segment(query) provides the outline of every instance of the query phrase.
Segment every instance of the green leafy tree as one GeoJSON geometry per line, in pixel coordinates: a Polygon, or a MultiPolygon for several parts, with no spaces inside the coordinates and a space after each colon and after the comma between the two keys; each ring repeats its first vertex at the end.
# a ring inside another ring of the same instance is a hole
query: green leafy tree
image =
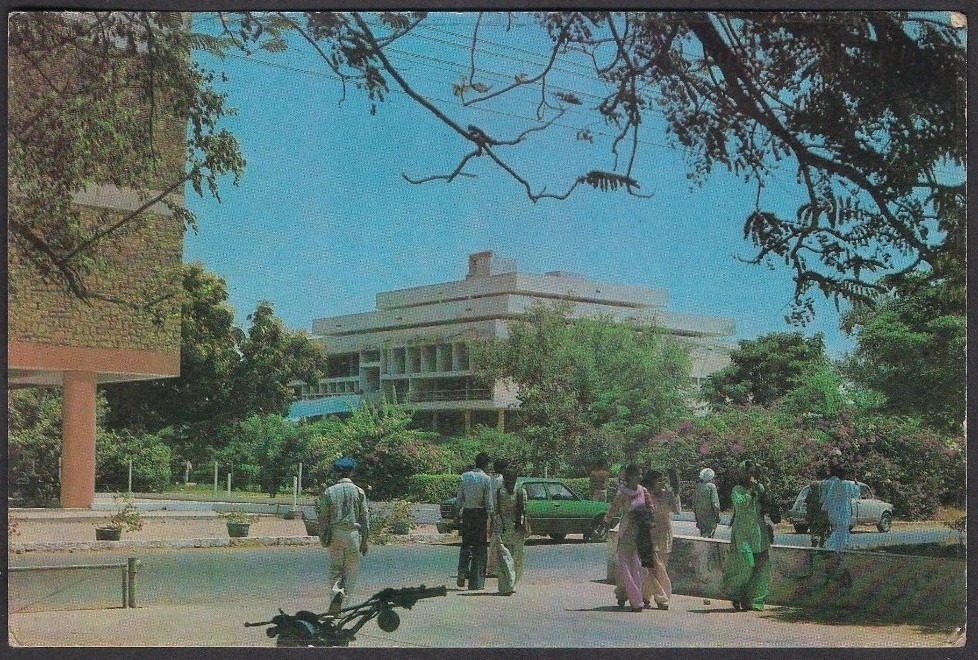
{"type": "Polygon", "coordinates": [[[127,431],[114,432],[102,429],[96,435],[96,486],[103,491],[127,491],[129,483],[129,462],[132,461],[132,487],[134,492],[163,492],[172,482],[171,466],[172,452],[165,440],[166,432],[159,434],[133,434],[127,431]]]}
{"type": "Polygon", "coordinates": [[[323,71],[363,93],[373,114],[393,90],[401,91],[452,132],[461,148],[457,162],[427,175],[403,175],[410,183],[451,182],[480,173],[479,166],[496,168],[534,201],[566,198],[581,189],[646,194],[636,176],[648,128],[664,117],[665,140],[686,154],[691,182],[698,184],[717,169],[727,170],[758,191],[754,205],[741,209],[745,239],[756,249],[752,263],[788,266],[795,282],[793,319],[806,320],[813,312],[813,293],[865,302],[882,289],[880,277],[963,265],[965,226],[965,25],[962,15],[899,11],[793,12],[680,11],[660,12],[543,12],[504,15],[478,14],[471,23],[466,74],[450,88],[460,107],[439,103],[421,90],[423,75],[400,63],[396,49],[439,19],[422,12],[310,12],[293,15],[275,12],[220,14],[224,40],[246,49],[271,42],[279,48],[291,44],[321,58],[323,71]],[[560,160],[552,169],[519,157],[523,146],[546,135],[558,140],[556,128],[582,114],[591,115],[571,137],[603,149],[577,169],[560,160]],[[488,59],[499,48],[484,26],[492,20],[518,26],[520,43],[543,43],[542,62],[536,66],[519,57],[502,66],[488,59]],[[508,133],[487,123],[479,111],[505,98],[535,101],[537,113],[508,133]],[[795,175],[800,200],[792,214],[778,207],[784,196],[763,193],[784,169],[795,175]],[[566,70],[572,66],[600,82],[582,93],[566,87],[566,70]],[[289,28],[299,34],[295,40],[282,38],[289,28]],[[604,148],[613,156],[611,170],[606,163],[604,148]]]}
{"type": "Polygon", "coordinates": [[[310,455],[315,458],[310,474],[317,484],[326,485],[332,482],[332,462],[344,454],[358,460],[355,481],[367,490],[369,497],[374,500],[390,500],[402,498],[407,491],[409,478],[416,474],[427,473],[437,469],[439,462],[437,453],[431,443],[435,434],[410,428],[412,419],[408,412],[397,406],[383,403],[377,407],[364,401],[346,419],[326,421],[317,425],[316,436],[311,440],[310,455]]]}
{"type": "Polygon", "coordinates": [[[843,316],[842,328],[857,339],[856,351],[843,363],[846,373],[855,383],[883,395],[878,409],[887,413],[917,417],[936,430],[947,433],[960,433],[965,417],[966,393],[966,341],[965,290],[963,284],[949,279],[934,282],[921,278],[908,278],[894,287],[891,294],[881,298],[875,306],[859,306],[843,316]]]}
{"type": "MultiPolygon", "coordinates": [[[[823,336],[819,333],[811,337],[805,337],[801,332],[768,333],[755,340],[742,340],[730,356],[731,364],[708,377],[701,392],[706,400],[715,406],[732,405],[749,405],[769,406],[805,383],[807,377],[817,376],[823,386],[829,374],[829,361],[825,351],[823,336]]],[[[815,383],[809,381],[809,385],[814,387],[815,383]]]]}
{"type": "Polygon", "coordinates": [[[238,343],[240,358],[233,368],[230,377],[230,407],[241,418],[251,415],[286,414],[294,394],[289,382],[296,380],[314,384],[326,371],[326,360],[324,350],[303,331],[290,331],[274,314],[272,302],[260,301],[253,313],[248,316],[250,327],[238,343]]]}
{"type": "Polygon", "coordinates": [[[310,439],[310,428],[275,414],[250,416],[236,425],[233,434],[233,441],[218,454],[220,462],[231,465],[235,473],[235,480],[242,486],[260,485],[262,491],[274,498],[280,491],[289,489],[292,475],[297,474],[298,464],[306,460],[310,439]]]}
{"type": "Polygon", "coordinates": [[[156,204],[166,205],[179,221],[194,229],[195,217],[178,201],[188,183],[196,194],[218,196],[218,178],[229,173],[235,183],[244,165],[237,142],[228,131],[217,126],[220,119],[233,113],[224,105],[225,95],[214,90],[216,75],[197,66],[190,57],[191,48],[217,47],[213,39],[191,33],[177,12],[23,12],[11,14],[8,29],[10,69],[8,116],[8,247],[33,267],[38,277],[83,300],[104,300],[157,314],[156,304],[172,295],[170,278],[154,292],[139,292],[140,298],[99,288],[104,246],[145,223],[156,204]],[[88,218],[73,197],[91,185],[107,184],[133,191],[142,202],[134,211],[98,213],[88,218]]]}
{"type": "Polygon", "coordinates": [[[8,496],[27,506],[47,506],[50,502],[58,500],[60,492],[60,478],[59,461],[61,453],[62,399],[61,390],[44,388],[8,389],[7,430],[7,474],[8,496]]]}
{"type": "MultiPolygon", "coordinates": [[[[166,427],[182,429],[181,437],[189,438],[210,436],[219,421],[226,418],[229,405],[229,378],[239,358],[237,346],[242,332],[234,326],[234,309],[227,304],[227,286],[223,279],[206,271],[200,262],[182,265],[181,334],[180,375],[175,378],[112,384],[101,386],[109,405],[106,421],[109,428],[154,433],[166,427]]],[[[182,456],[193,459],[203,456],[203,449],[180,443],[182,456]]]]}
{"type": "Polygon", "coordinates": [[[550,306],[536,303],[522,317],[510,323],[507,339],[490,342],[474,351],[475,366],[493,378],[504,378],[515,384],[520,402],[520,418],[525,424],[519,433],[531,444],[533,468],[538,473],[563,470],[573,456],[578,455],[577,445],[600,429],[619,434],[627,449],[688,413],[684,398],[688,381],[688,351],[652,326],[636,322],[616,323],[603,319],[570,319],[572,308],[567,303],[550,306]]]}

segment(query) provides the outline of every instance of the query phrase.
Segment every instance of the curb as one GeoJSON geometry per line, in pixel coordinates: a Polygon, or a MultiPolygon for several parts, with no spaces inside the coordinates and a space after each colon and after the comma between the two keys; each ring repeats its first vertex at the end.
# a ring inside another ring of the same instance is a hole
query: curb
{"type": "MultiPolygon", "coordinates": [[[[273,537],[219,538],[204,538],[157,540],[132,540],[77,542],[19,542],[8,543],[8,554],[22,554],[30,552],[75,552],[128,549],[153,549],[168,548],[172,549],[246,547],[320,545],[319,538],[314,536],[279,536],[273,537]]],[[[391,535],[387,540],[394,543],[420,543],[425,544],[449,542],[455,538],[454,534],[409,534],[407,535],[391,535]]]]}

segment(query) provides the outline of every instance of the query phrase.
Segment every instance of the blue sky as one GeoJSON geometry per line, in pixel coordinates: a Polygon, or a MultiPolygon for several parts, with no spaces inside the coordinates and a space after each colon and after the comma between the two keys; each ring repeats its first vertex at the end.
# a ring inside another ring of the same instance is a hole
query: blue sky
{"type": "MultiPolygon", "coordinates": [[[[353,88],[340,105],[341,85],[306,51],[292,51],[282,54],[264,53],[251,60],[230,56],[222,62],[198,54],[201,63],[227,72],[229,102],[239,113],[223,123],[238,137],[248,164],[238,186],[222,185],[222,203],[189,195],[187,206],[198,215],[200,231],[186,236],[184,261],[202,261],[207,269],[224,278],[241,327],[259,300],[271,300],[278,316],[291,328],[310,330],[314,318],[372,310],[376,292],[461,279],[466,274],[468,253],[485,250],[516,260],[519,270],[528,272],[571,271],[598,280],[667,289],[670,311],[728,316],[736,322],[736,340],[793,329],[784,322],[794,286],[788,270],[740,263],[754,254],[742,235],[743,219],[753,204],[756,189],[719,169],[700,188],[689,184],[682,152],[668,146],[661,125],[652,118],[645,127],[635,172],[650,200],[583,189],[566,201],[543,200],[534,205],[514,181],[480,162],[470,169],[477,177],[414,186],[402,178],[402,172],[418,177],[449,172],[468,148],[442,124],[402,94],[392,93],[371,116],[368,102],[353,88]]],[[[397,57],[421,90],[464,124],[477,122],[495,135],[514,135],[535,109],[531,101],[495,105],[488,111],[466,116],[452,100],[451,84],[459,79],[449,62],[469,57],[453,35],[466,32],[459,16],[444,14],[430,31],[400,45],[397,57]]],[[[593,146],[573,139],[576,127],[604,130],[592,118],[571,114],[523,149],[515,163],[555,173],[549,183],[555,191],[583,170],[582,157],[610,169],[606,140],[599,134],[593,146]]],[[[529,71],[535,45],[517,30],[508,36],[490,26],[484,35],[498,43],[486,51],[529,71]]],[[[824,333],[830,356],[839,357],[853,346],[838,330],[838,316],[831,301],[818,300],[815,321],[801,330],[807,334],[824,333]]],[[[788,165],[765,189],[763,202],[791,214],[800,193],[788,165]]],[[[568,62],[556,82],[585,94],[590,83],[568,62]]],[[[484,60],[488,72],[500,71],[507,61],[484,60]]]]}

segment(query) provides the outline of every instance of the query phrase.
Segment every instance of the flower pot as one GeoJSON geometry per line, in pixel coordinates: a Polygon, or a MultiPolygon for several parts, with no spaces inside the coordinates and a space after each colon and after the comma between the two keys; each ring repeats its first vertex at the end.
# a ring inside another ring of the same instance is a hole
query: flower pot
{"type": "Polygon", "coordinates": [[[243,523],[227,522],[227,529],[229,537],[234,538],[241,538],[248,537],[249,533],[250,523],[243,523]]]}
{"type": "Polygon", "coordinates": [[[119,541],[121,537],[121,529],[115,528],[96,528],[95,531],[97,541],[119,541]]]}
{"type": "Polygon", "coordinates": [[[410,532],[411,526],[408,521],[395,521],[392,526],[392,533],[396,535],[405,535],[410,532]]]}

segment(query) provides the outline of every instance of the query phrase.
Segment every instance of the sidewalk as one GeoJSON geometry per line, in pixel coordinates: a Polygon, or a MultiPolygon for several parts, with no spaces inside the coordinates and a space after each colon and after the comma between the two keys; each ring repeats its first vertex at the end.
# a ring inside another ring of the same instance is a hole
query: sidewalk
{"type": "MultiPolygon", "coordinates": [[[[78,551],[131,548],[152,548],[225,547],[237,545],[310,545],[320,543],[317,537],[307,535],[303,521],[299,518],[287,520],[280,516],[264,515],[251,527],[249,537],[244,539],[229,539],[225,519],[212,510],[155,510],[142,512],[143,530],[123,531],[121,541],[95,541],[96,522],[105,520],[110,512],[84,509],[11,509],[7,517],[17,521],[17,531],[8,541],[8,550],[16,554],[25,552],[78,551]]],[[[439,535],[433,525],[418,525],[404,540],[435,542],[457,538],[452,535],[439,535]]]]}

